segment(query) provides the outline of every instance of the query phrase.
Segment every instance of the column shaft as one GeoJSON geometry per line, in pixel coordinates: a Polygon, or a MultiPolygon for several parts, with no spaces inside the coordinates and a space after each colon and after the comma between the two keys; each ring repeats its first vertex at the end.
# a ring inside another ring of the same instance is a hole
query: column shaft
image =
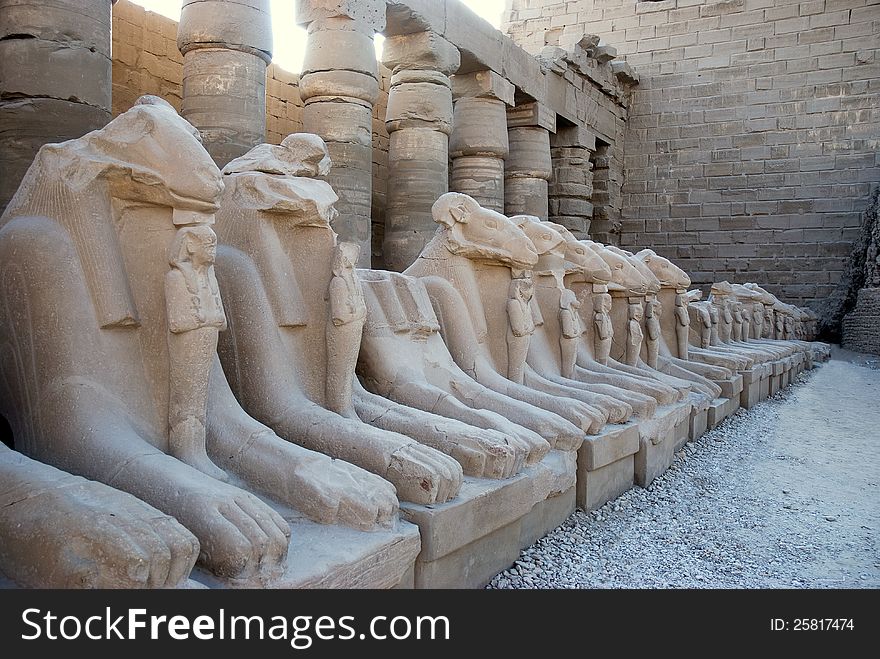
{"type": "Polygon", "coordinates": [[[35,0],[28,2],[0,2],[0,141],[0,213],[4,210],[40,147],[47,143],[76,138],[105,125],[111,117],[111,0],[95,0],[85,3],[80,0],[35,0]]]}
{"type": "Polygon", "coordinates": [[[435,33],[423,32],[390,37],[385,41],[383,61],[393,71],[389,93],[386,123],[390,138],[389,153],[389,183],[387,197],[386,226],[383,250],[386,268],[402,271],[413,262],[436,229],[431,213],[431,207],[438,197],[448,191],[448,137],[452,129],[453,115],[451,86],[449,76],[459,66],[459,52],[453,45],[435,33]]]}
{"type": "Polygon", "coordinates": [[[327,179],[340,198],[336,208],[340,213],[332,225],[341,240],[360,244],[358,267],[371,267],[372,147],[372,110],[378,98],[379,78],[374,45],[374,34],[385,27],[385,5],[381,0],[366,0],[330,3],[320,0],[300,0],[297,6],[297,21],[308,28],[307,45],[300,85],[301,96],[304,102],[303,125],[305,131],[317,134],[325,140],[333,163],[327,179]]]}
{"type": "Polygon", "coordinates": [[[552,175],[552,164],[550,146],[550,132],[555,130],[555,113],[535,102],[507,110],[507,120],[510,152],[505,166],[505,215],[525,214],[537,216],[542,220],[549,220],[548,181],[552,175]]]}
{"type": "Polygon", "coordinates": [[[504,212],[504,161],[509,152],[506,112],[506,106],[513,104],[515,87],[495,72],[487,70],[463,75],[455,75],[452,79],[454,104],[453,131],[450,137],[449,148],[452,165],[450,184],[452,190],[470,195],[483,206],[500,212],[504,212]]]}
{"type": "Polygon", "coordinates": [[[184,57],[182,116],[199,129],[206,149],[221,168],[231,160],[243,154],[255,145],[265,141],[265,124],[266,108],[265,89],[266,67],[271,60],[272,40],[269,0],[184,0],[178,32],[178,46],[184,57]]]}

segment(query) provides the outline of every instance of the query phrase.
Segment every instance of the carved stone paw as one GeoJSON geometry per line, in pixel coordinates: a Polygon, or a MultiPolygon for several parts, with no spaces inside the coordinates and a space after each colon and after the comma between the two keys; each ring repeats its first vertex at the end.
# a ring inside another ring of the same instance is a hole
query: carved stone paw
{"type": "Polygon", "coordinates": [[[466,475],[480,478],[501,479],[510,478],[521,469],[528,455],[528,446],[518,440],[511,441],[502,433],[494,430],[474,428],[472,431],[456,434],[455,443],[450,446],[449,454],[461,464],[463,471],[466,475]]]}
{"type": "Polygon", "coordinates": [[[17,564],[4,566],[16,578],[28,586],[62,588],[163,588],[180,586],[187,578],[198,556],[199,544],[194,535],[173,519],[134,497],[96,482],[73,477],[59,480],[56,487],[6,507],[0,519],[0,532],[5,538],[0,545],[21,541],[27,543],[27,554],[19,556],[13,547],[2,553],[17,564]]]}
{"type": "Polygon", "coordinates": [[[177,513],[180,521],[196,535],[201,544],[200,563],[219,576],[264,583],[280,573],[287,553],[290,531],[288,523],[277,513],[253,495],[222,483],[197,483],[194,479],[181,487],[182,510],[177,513]]]}
{"type": "Polygon", "coordinates": [[[394,452],[386,476],[396,487],[400,499],[414,503],[425,504],[443,503],[457,496],[462,482],[463,474],[461,466],[452,458],[431,448],[415,443],[403,445],[394,452]]]}
{"type": "Polygon", "coordinates": [[[337,523],[361,530],[368,530],[378,525],[387,526],[392,523],[398,511],[398,502],[394,487],[386,480],[361,468],[346,462],[316,454],[313,458],[300,461],[293,473],[290,485],[294,507],[316,521],[327,524],[337,523]]]}
{"type": "Polygon", "coordinates": [[[590,406],[576,401],[568,401],[570,408],[568,412],[569,416],[585,433],[593,435],[599,433],[606,423],[604,415],[590,406]]]}

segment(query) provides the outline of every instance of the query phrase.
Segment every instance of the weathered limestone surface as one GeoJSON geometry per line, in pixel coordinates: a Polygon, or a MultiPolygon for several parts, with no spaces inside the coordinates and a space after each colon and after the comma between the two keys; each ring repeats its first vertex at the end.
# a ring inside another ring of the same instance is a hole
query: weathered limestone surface
{"type": "Polygon", "coordinates": [[[79,137],[106,124],[110,120],[111,96],[111,0],[97,0],[84,6],[80,0],[59,0],[27,2],[9,0],[0,4],[0,143],[0,212],[5,209],[40,147],[47,143],[79,137]]]}
{"type": "Polygon", "coordinates": [[[99,483],[65,473],[51,466],[34,461],[0,444],[0,572],[24,587],[49,588],[142,588],[177,587],[185,582],[198,556],[199,544],[195,537],[175,520],[128,494],[99,483]]]}
{"type": "MultiPolygon", "coordinates": [[[[353,403],[354,372],[366,310],[362,291],[353,271],[354,253],[340,255],[330,221],[335,215],[336,194],[319,176],[326,174],[330,163],[327,148],[318,136],[294,133],[279,146],[261,145],[224,168],[225,190],[218,218],[218,229],[226,246],[220,252],[219,272],[232,322],[220,345],[220,355],[234,391],[250,414],[268,425],[287,441],[355,464],[394,483],[400,498],[421,503],[443,502],[455,497],[461,482],[461,467],[451,458],[408,437],[367,425],[358,417],[353,403]]],[[[362,514],[370,510],[378,522],[389,518],[387,483],[372,476],[362,482],[360,469],[353,482],[348,478],[350,494],[365,497],[366,508],[355,503],[352,512],[369,526],[362,514]]]]}
{"type": "Polygon", "coordinates": [[[560,127],[550,137],[552,168],[552,176],[548,186],[549,206],[549,220],[563,226],[579,239],[588,237],[593,213],[592,197],[593,193],[593,177],[591,157],[596,147],[595,137],[588,128],[579,126],[560,127]]]}
{"type": "Polygon", "coordinates": [[[220,167],[265,140],[266,124],[266,66],[271,61],[272,45],[271,19],[268,0],[184,0],[178,34],[178,47],[184,58],[182,116],[200,130],[205,147],[220,167]]]}
{"type": "MultiPolygon", "coordinates": [[[[234,398],[215,354],[217,331],[227,323],[213,270],[216,240],[211,229],[223,184],[218,169],[197,139],[197,131],[157,97],[145,97],[105,127],[79,139],[42,148],[2,218],[0,249],[10,279],[0,324],[4,336],[14,337],[14,359],[3,363],[2,413],[11,424],[17,448],[30,456],[122,490],[178,520],[193,536],[186,536],[175,525],[158,525],[150,542],[133,545],[127,557],[108,543],[105,568],[136,560],[142,565],[131,578],[178,583],[187,571],[198,539],[200,565],[228,586],[270,585],[288,571],[288,541],[297,517],[362,529],[382,526],[388,531],[377,550],[406,540],[392,562],[397,582],[409,571],[418,548],[409,526],[394,530],[396,501],[390,484],[356,467],[295,447],[246,414],[234,398]],[[163,577],[159,555],[170,550],[163,577]],[[270,507],[251,492],[263,493],[273,502],[270,507]],[[57,328],[49,334],[39,331],[49,321],[57,328]]],[[[131,531],[137,536],[146,509],[110,493],[70,482],[84,497],[58,505],[132,513],[131,531]]],[[[115,522],[92,531],[93,537],[113,536],[115,522]]],[[[87,582],[95,566],[82,565],[79,572],[87,582]]]]}

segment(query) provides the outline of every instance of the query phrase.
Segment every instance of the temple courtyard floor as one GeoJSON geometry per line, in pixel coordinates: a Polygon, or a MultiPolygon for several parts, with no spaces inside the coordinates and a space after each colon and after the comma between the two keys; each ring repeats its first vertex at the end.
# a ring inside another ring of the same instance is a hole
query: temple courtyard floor
{"type": "Polygon", "coordinates": [[[831,361],[803,374],[786,390],[750,410],[741,410],[719,427],[683,447],[669,471],[646,489],[636,488],[592,513],[575,512],[562,526],[524,551],[516,565],[495,577],[489,588],[880,588],[880,358],[834,349],[831,361]]]}

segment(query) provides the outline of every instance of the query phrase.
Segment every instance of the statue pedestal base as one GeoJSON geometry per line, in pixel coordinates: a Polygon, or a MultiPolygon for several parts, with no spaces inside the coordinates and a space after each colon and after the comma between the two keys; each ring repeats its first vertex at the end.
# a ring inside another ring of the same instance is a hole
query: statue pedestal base
{"type": "MultiPolygon", "coordinates": [[[[268,584],[268,588],[365,588],[384,589],[398,587],[413,587],[413,566],[420,547],[419,529],[406,521],[398,521],[395,528],[364,532],[336,525],[322,525],[299,518],[293,510],[273,506],[291,523],[291,540],[284,574],[268,584]]],[[[256,584],[233,583],[196,568],[192,574],[192,579],[210,588],[263,587],[256,584]]]]}
{"type": "Polygon", "coordinates": [[[772,373],[770,383],[770,396],[775,395],[784,385],[782,384],[783,374],[790,367],[791,361],[789,357],[784,359],[775,361],[772,365],[772,373]]]}
{"type": "Polygon", "coordinates": [[[752,369],[737,371],[743,378],[743,388],[740,394],[740,406],[748,410],[761,401],[761,381],[767,369],[764,364],[755,364],[752,369]]]}
{"type": "Polygon", "coordinates": [[[693,441],[700,438],[708,429],[708,421],[709,409],[700,411],[695,409],[693,413],[692,411],[688,436],[688,440],[693,441]]]}
{"type": "Polygon", "coordinates": [[[587,511],[594,510],[632,488],[634,484],[634,455],[639,451],[639,426],[633,422],[619,425],[607,425],[600,434],[587,436],[578,452],[577,467],[577,507],[587,511]]]}
{"type": "Polygon", "coordinates": [[[658,407],[652,419],[641,422],[643,433],[639,439],[639,449],[635,456],[634,465],[635,484],[646,488],[656,478],[664,473],[671,465],[677,445],[682,439],[686,440],[689,428],[692,406],[690,402],[684,401],[675,404],[658,407]],[[654,426],[650,433],[644,433],[645,428],[654,426]]]}
{"type": "Polygon", "coordinates": [[[576,458],[574,451],[565,452],[553,450],[539,463],[527,468],[512,478],[501,481],[466,477],[458,496],[448,503],[428,506],[405,503],[401,505],[401,516],[419,527],[422,540],[421,550],[415,563],[414,582],[416,588],[478,588],[484,586],[498,573],[513,564],[522,549],[561,524],[574,511],[576,458]]]}
{"type": "Polygon", "coordinates": [[[708,420],[708,428],[713,429],[719,425],[723,420],[735,413],[740,406],[739,394],[732,398],[718,398],[712,401],[709,409],[708,420]]]}

